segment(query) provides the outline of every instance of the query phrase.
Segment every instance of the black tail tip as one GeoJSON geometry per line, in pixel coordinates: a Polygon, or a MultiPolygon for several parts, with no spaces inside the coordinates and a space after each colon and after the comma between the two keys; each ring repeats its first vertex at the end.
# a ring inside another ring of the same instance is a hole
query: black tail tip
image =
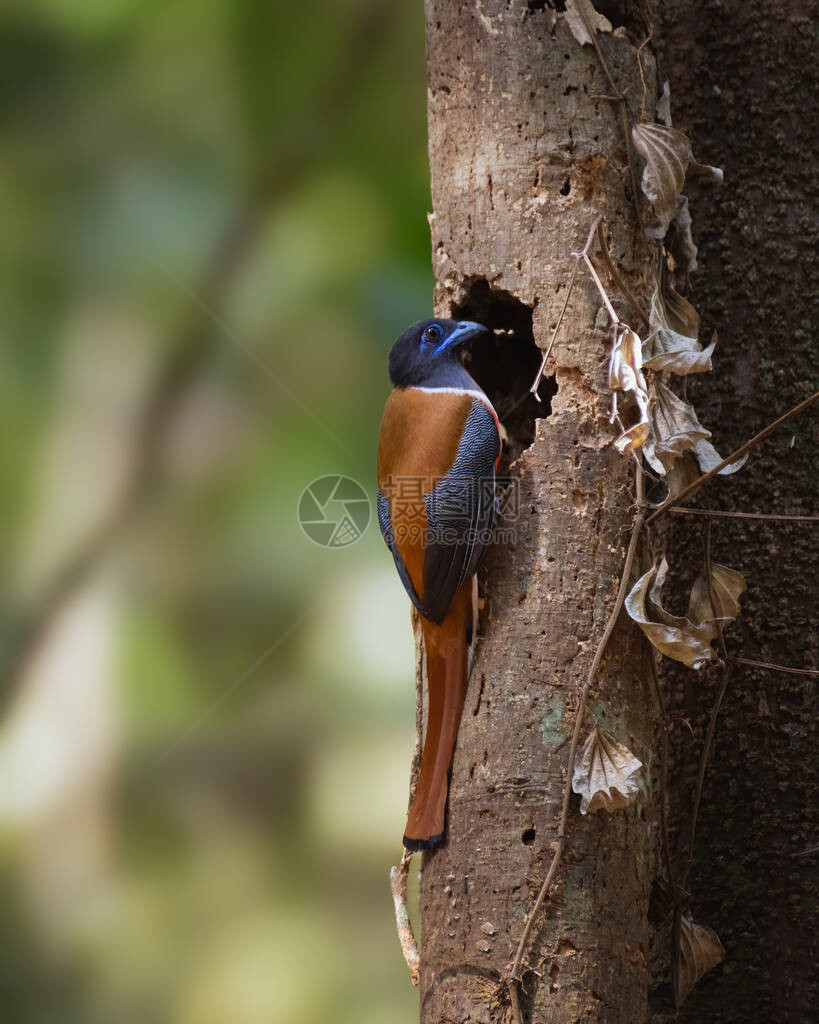
{"type": "Polygon", "coordinates": [[[444,839],[444,832],[427,838],[418,838],[403,836],[403,844],[406,850],[416,852],[430,850],[441,844],[444,839]]]}

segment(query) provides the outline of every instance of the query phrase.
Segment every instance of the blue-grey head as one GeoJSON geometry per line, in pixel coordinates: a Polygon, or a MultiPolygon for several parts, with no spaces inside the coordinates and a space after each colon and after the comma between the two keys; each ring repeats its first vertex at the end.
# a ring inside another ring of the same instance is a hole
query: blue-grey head
{"type": "Polygon", "coordinates": [[[397,387],[425,386],[430,387],[464,386],[464,378],[470,379],[458,360],[456,352],[463,343],[488,331],[483,325],[470,321],[435,318],[418,321],[409,327],[395,342],[389,357],[389,372],[392,383],[397,387]]]}

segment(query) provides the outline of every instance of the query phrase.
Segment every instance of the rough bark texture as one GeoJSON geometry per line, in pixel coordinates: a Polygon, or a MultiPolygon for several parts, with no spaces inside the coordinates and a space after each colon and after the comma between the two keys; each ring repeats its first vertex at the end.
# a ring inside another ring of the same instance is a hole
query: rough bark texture
{"type": "MultiPolygon", "coordinates": [[[[481,628],[483,639],[472,675],[452,772],[448,844],[424,858],[421,889],[422,930],[421,1017],[424,1022],[505,1020],[509,1010],[496,993],[552,854],[577,699],[616,592],[629,534],[632,464],[613,450],[606,384],[607,322],[592,282],[581,273],[554,354],[551,408],[524,401],[507,420],[512,477],[520,483],[520,511],[516,539],[494,550],[481,576],[486,601],[481,628]]],[[[471,369],[495,402],[501,417],[530,385],[540,357],[557,319],[573,265],[570,253],[582,248],[596,212],[605,214],[612,255],[637,292],[647,295],[650,252],[636,227],[626,153],[617,106],[602,97],[611,91],[591,46],[581,47],[548,5],[520,0],[427,0],[430,156],[434,213],[431,218],[438,315],[465,315],[513,333],[476,355],[471,369]]],[[[646,787],[635,805],[617,814],[580,817],[574,797],[558,894],[541,915],[524,961],[540,975],[527,974],[523,1002],[528,1021],[644,1021],[649,987],[647,906],[652,874],[646,787]]],[[[611,641],[588,712],[588,729],[597,720],[648,763],[652,739],[652,701],[639,633],[622,620],[611,641]]],[[[607,59],[639,117],[640,83],[634,47],[623,32],[599,39],[607,59]]],[[[647,63],[649,113],[653,111],[655,84],[650,58],[647,63]]]]}
{"type": "MultiPolygon", "coordinates": [[[[714,373],[690,381],[688,394],[725,453],[815,389],[817,282],[819,278],[816,211],[819,125],[815,3],[808,0],[666,0],[660,5],[662,74],[670,78],[674,125],[690,134],[698,159],[725,168],[725,184],[721,190],[689,189],[700,268],[692,279],[691,297],[704,317],[705,337],[716,326],[720,339],[714,373]]],[[[795,1024],[817,1019],[819,1000],[816,912],[817,866],[816,679],[738,667],[734,672],[719,721],[700,814],[695,862],[688,883],[696,919],[715,928],[728,951],[725,965],[702,979],[678,1019],[701,1024],[766,1021],[795,1024]]],[[[819,569],[815,528],[724,519],[713,526],[713,557],[744,572],[749,586],[740,619],[726,637],[734,655],[804,667],[817,667],[815,592],[819,569]]],[[[816,408],[760,445],[741,474],[714,482],[692,503],[721,509],[802,514],[816,513],[816,408]]],[[[675,825],[687,831],[697,758],[718,679],[716,671],[697,678],[683,670],[664,673],[679,727],[672,732],[671,805],[675,825]],[[680,719],[690,722],[696,741],[680,719]]],[[[666,540],[678,567],[701,559],[703,521],[676,518],[666,540]]],[[[657,992],[655,1021],[662,1020],[663,991],[657,992]]]]}

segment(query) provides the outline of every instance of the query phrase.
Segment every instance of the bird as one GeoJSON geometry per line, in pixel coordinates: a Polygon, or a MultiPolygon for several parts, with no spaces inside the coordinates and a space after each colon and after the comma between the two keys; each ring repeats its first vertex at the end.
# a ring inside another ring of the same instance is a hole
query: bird
{"type": "Polygon", "coordinates": [[[495,512],[496,472],[502,449],[500,422],[491,401],[457,357],[463,344],[489,331],[483,325],[471,321],[436,318],[417,321],[400,335],[390,353],[388,367],[393,388],[384,406],[378,447],[377,502],[379,525],[405,590],[417,610],[423,638],[428,692],[428,719],[416,790],[409,809],[402,845],[409,851],[429,850],[444,841],[449,772],[464,703],[477,626],[477,570],[490,541],[495,512]]]}

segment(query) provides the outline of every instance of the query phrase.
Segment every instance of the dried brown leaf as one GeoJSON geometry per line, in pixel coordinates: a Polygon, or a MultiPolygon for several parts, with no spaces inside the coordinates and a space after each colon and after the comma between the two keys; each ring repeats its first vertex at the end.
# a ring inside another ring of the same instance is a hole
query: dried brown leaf
{"type": "MultiPolygon", "coordinates": [[[[609,363],[609,385],[613,392],[620,390],[632,393],[639,409],[639,420],[627,429],[614,442],[618,451],[622,452],[628,449],[637,449],[646,441],[649,431],[648,409],[649,405],[647,386],[642,370],[642,344],[638,334],[625,325],[619,324],[614,328],[614,336],[609,363]]],[[[617,397],[613,393],[611,421],[617,417],[617,397]]]]}
{"type": "Polygon", "coordinates": [[[660,381],[656,381],[655,392],[649,410],[650,434],[642,448],[648,463],[659,473],[664,475],[684,451],[692,448],[700,441],[710,436],[710,432],[700,423],[692,406],[681,399],[660,381]]]}
{"type": "Polygon", "coordinates": [[[692,158],[688,168],[689,173],[708,178],[715,184],[722,184],[724,180],[724,174],[721,168],[708,165],[701,164],[692,158]]]}
{"type": "Polygon", "coordinates": [[[712,370],[711,357],[716,345],[716,338],[704,350],[694,339],[667,329],[659,329],[649,336],[644,343],[643,353],[644,365],[648,368],[658,371],[666,371],[681,375],[706,372],[712,370]]]}
{"type": "Polygon", "coordinates": [[[692,587],[687,614],[690,620],[702,622],[712,620],[714,624],[714,637],[739,615],[740,608],[739,599],[746,589],[746,581],[741,573],[718,563],[712,562],[710,568],[710,589],[708,585],[708,574],[704,565],[692,587]]]}
{"type": "Polygon", "coordinates": [[[679,946],[674,967],[674,995],[677,1008],[681,1006],[702,976],[725,959],[725,951],[718,936],[711,928],[697,924],[687,917],[682,917],[679,946]]]}
{"type": "Polygon", "coordinates": [[[584,745],[575,765],[572,781],[572,791],[581,795],[581,814],[592,813],[602,809],[610,813],[629,804],[638,790],[637,774],[643,765],[626,746],[617,743],[609,733],[602,731],[595,725],[584,745]]]}
{"type": "Polygon", "coordinates": [[[697,247],[694,242],[692,234],[692,219],[690,214],[688,197],[682,194],[677,197],[677,215],[671,226],[672,230],[668,243],[670,254],[674,263],[674,272],[677,279],[683,281],[697,269],[697,247]]]}
{"type": "Polygon", "coordinates": [[[695,308],[673,286],[670,273],[665,260],[661,260],[659,267],[658,284],[653,296],[650,316],[653,326],[662,326],[685,336],[697,338],[701,320],[695,308]]]}
{"type": "Polygon", "coordinates": [[[632,330],[624,325],[617,325],[609,362],[609,387],[613,389],[634,390],[647,390],[646,383],[642,373],[641,345],[639,336],[632,330]]]}
{"type": "Polygon", "coordinates": [[[672,124],[670,108],[670,88],[669,81],[665,80],[663,84],[663,89],[656,106],[656,118],[658,122],[663,121],[665,126],[670,128],[672,124]]]}
{"type": "Polygon", "coordinates": [[[683,188],[686,170],[692,155],[690,142],[684,134],[676,129],[657,124],[635,124],[632,129],[632,138],[635,148],[645,162],[641,183],[642,190],[653,205],[659,224],[652,232],[651,237],[663,237],[676,213],[677,208],[676,201],[683,188]]]}
{"type": "Polygon", "coordinates": [[[709,643],[715,634],[713,623],[693,622],[687,617],[673,615],[662,608],[661,593],[668,570],[667,562],[664,558],[657,567],[653,567],[635,583],[625,601],[625,606],[629,615],[640,627],[653,646],[663,654],[698,670],[716,657],[709,643]]]}
{"type": "MultiPolygon", "coordinates": [[[[711,443],[704,439],[699,441],[691,448],[703,474],[722,462],[722,458],[711,443]]],[[[738,459],[721,469],[718,475],[730,475],[736,472],[744,466],[748,458],[748,452],[738,459]]]]}
{"type": "MultiPolygon", "coordinates": [[[[674,462],[664,478],[668,489],[666,499],[675,497],[697,480],[702,474],[723,460],[715,448],[706,440],[701,440],[674,462]]],[[[742,468],[748,458],[747,454],[720,470],[719,475],[729,475],[742,468]]]]}
{"type": "Polygon", "coordinates": [[[667,498],[677,496],[702,475],[695,457],[691,452],[686,452],[681,458],[677,459],[667,473],[665,480],[668,490],[667,498]]]}
{"type": "Polygon", "coordinates": [[[566,0],[564,16],[571,31],[577,41],[581,45],[592,45],[593,41],[588,29],[595,31],[612,32],[612,23],[594,8],[590,0],[566,0]]]}
{"type": "MultiPolygon", "coordinates": [[[[704,167],[693,161],[691,145],[686,135],[674,128],[654,123],[643,123],[632,126],[632,139],[636,150],[645,162],[641,183],[642,190],[653,205],[657,220],[646,228],[646,234],[650,237],[663,238],[677,212],[677,198],[682,191],[687,170],[690,163],[699,168],[704,167]]],[[[716,168],[707,168],[716,180],[722,181],[722,171],[716,168]]]]}
{"type": "Polygon", "coordinates": [[[704,351],[697,340],[700,318],[694,307],[671,286],[669,274],[663,261],[661,265],[660,280],[652,298],[650,314],[650,333],[643,344],[643,365],[651,369],[682,374],[707,371],[711,369],[711,356],[716,344],[716,337],[704,351]]]}

